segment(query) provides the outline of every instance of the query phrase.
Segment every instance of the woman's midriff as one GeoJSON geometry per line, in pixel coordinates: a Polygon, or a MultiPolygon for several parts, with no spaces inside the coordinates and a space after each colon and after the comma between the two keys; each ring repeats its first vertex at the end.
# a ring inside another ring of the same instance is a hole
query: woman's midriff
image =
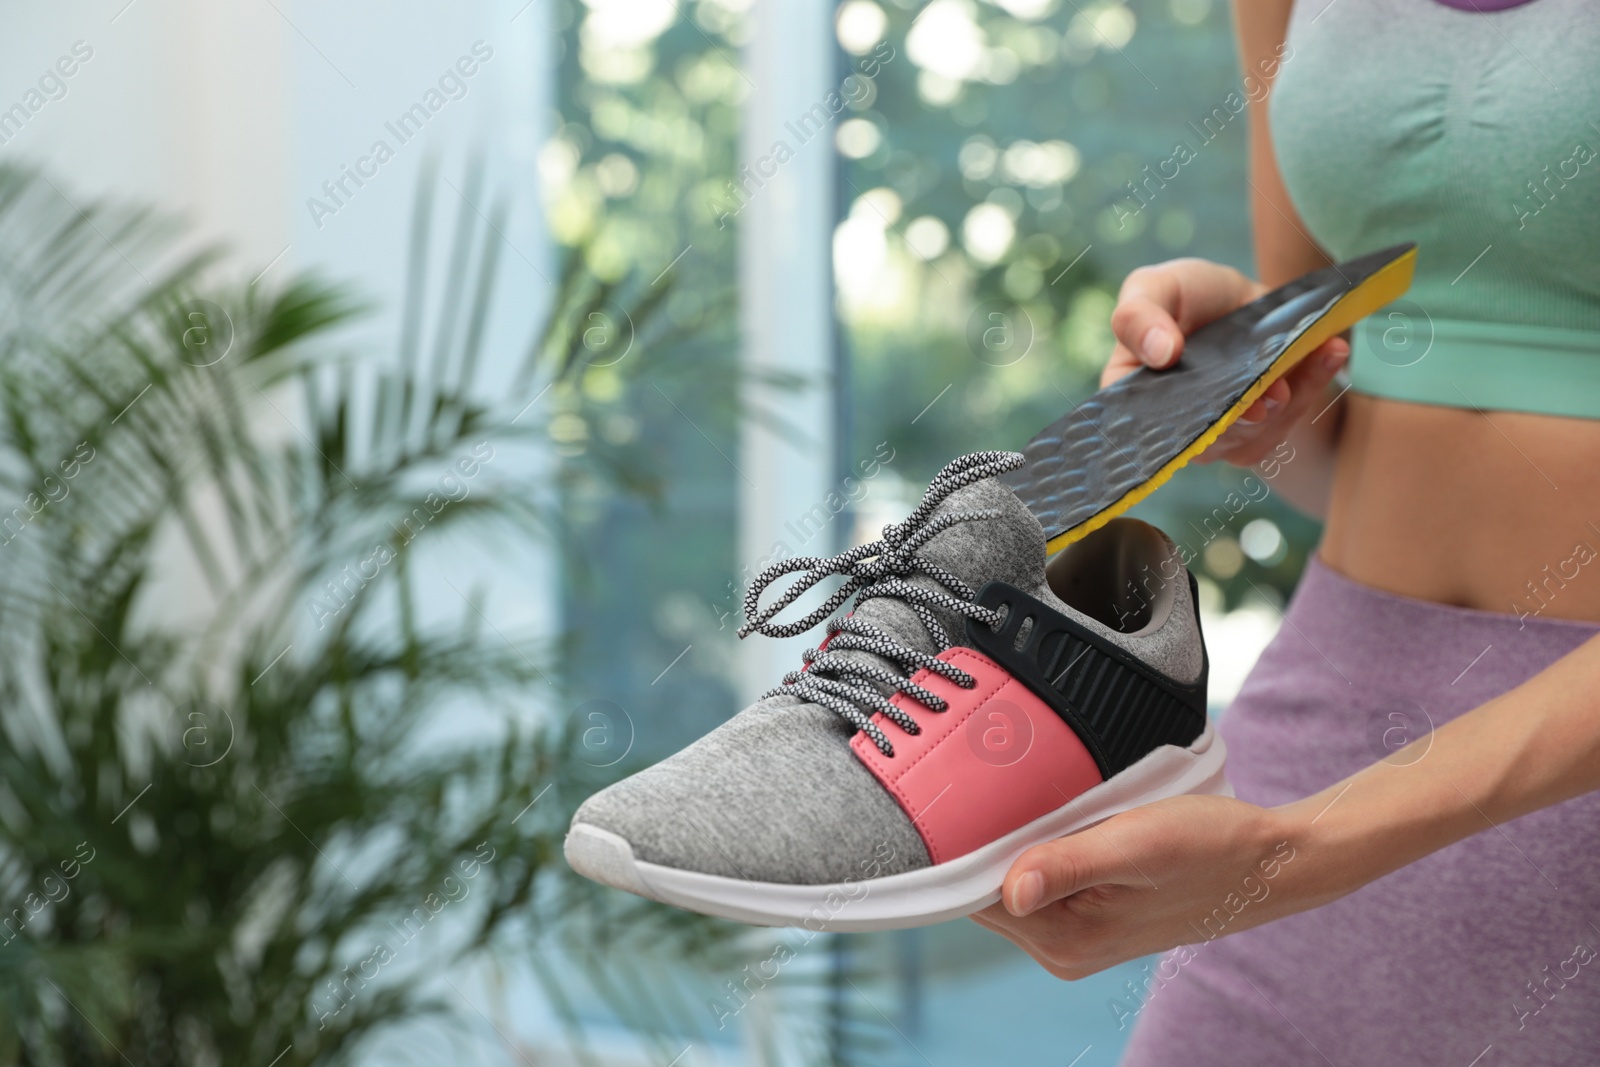
{"type": "Polygon", "coordinates": [[[1407,403],[1350,393],[1320,558],[1329,566],[1357,582],[1406,596],[1481,610],[1600,621],[1600,421],[1506,412],[1489,412],[1407,403]]]}

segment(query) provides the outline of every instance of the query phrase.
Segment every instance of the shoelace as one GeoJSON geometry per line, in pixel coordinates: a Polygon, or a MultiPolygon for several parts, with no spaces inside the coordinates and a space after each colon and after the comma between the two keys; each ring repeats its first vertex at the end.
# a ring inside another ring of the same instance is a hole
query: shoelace
{"type": "MultiPolygon", "coordinates": [[[[976,593],[959,576],[915,553],[935,536],[960,523],[1000,518],[999,509],[953,511],[934,517],[934,512],[949,495],[966,485],[1021,467],[1025,458],[1018,453],[983,450],[953,460],[933,479],[916,509],[903,522],[885,526],[880,539],[831,557],[797,557],[771,564],[752,582],[744,601],[745,624],[738,632],[741,639],[753,632],[775,637],[791,637],[811,629],[855,595],[857,607],[872,597],[894,597],[913,609],[939,650],[955,644],[932,611],[936,607],[998,627],[1004,613],[973,603],[976,593]],[[819,607],[797,622],[776,623],[774,617],[814,586],[833,574],[849,579],[819,607]],[[770,607],[760,608],[761,593],[783,574],[803,572],[770,607]],[[905,580],[916,574],[928,576],[945,589],[922,587],[905,580]]],[[[805,650],[805,669],[788,673],[781,684],[761,697],[788,694],[829,709],[868,736],[886,757],[893,757],[893,744],[870,717],[877,710],[911,736],[921,729],[910,716],[890,702],[890,695],[904,693],[936,712],[946,711],[947,702],[909,678],[923,667],[969,689],[976,680],[950,663],[908,647],[879,627],[852,615],[830,620],[822,647],[805,650]],[[838,655],[851,650],[869,652],[901,667],[903,674],[838,655]],[[888,696],[875,687],[874,681],[890,688],[888,696]]]]}

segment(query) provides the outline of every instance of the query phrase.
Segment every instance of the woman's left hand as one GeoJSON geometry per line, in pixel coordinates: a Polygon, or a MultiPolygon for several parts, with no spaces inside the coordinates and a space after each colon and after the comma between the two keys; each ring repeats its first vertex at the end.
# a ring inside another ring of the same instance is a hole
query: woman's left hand
{"type": "Polygon", "coordinates": [[[1012,940],[1057,978],[1077,979],[1134,958],[1231,933],[1326,902],[1347,890],[1325,882],[1296,845],[1305,845],[1296,821],[1283,812],[1220,796],[1183,795],[1162,800],[1116,816],[1096,826],[1032,848],[1019,857],[1005,878],[1000,902],[973,915],[974,920],[1012,940]]]}

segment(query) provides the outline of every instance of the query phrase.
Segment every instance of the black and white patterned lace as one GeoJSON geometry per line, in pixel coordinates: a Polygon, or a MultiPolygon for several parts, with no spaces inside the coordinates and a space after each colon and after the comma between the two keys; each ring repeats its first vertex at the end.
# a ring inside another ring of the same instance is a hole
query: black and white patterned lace
{"type": "MultiPolygon", "coordinates": [[[[1021,467],[1025,459],[1020,453],[982,451],[953,460],[931,482],[921,502],[905,521],[884,527],[881,539],[830,557],[797,557],[774,563],[759,574],[746,593],[740,638],[755,632],[774,637],[790,637],[810,630],[854,595],[858,606],[873,597],[892,597],[912,608],[939,650],[955,644],[934,613],[935,607],[998,627],[1003,614],[972,602],[977,594],[960,577],[916,553],[938,534],[960,523],[1001,518],[1002,512],[994,508],[933,514],[954,491],[981,480],[1021,467]],[[834,574],[848,579],[819,607],[797,622],[775,623],[773,618],[815,585],[834,574]],[[761,593],[781,575],[803,572],[771,606],[760,608],[761,593]],[[917,574],[932,578],[942,589],[912,583],[906,579],[917,574]]],[[[934,656],[912,649],[878,626],[852,615],[829,621],[824,649],[809,649],[804,653],[805,669],[788,673],[781,684],[761,697],[787,694],[832,710],[869,737],[885,756],[893,757],[892,743],[870,717],[875,710],[913,736],[921,730],[912,718],[890,702],[890,696],[901,691],[937,712],[946,710],[946,702],[909,678],[923,667],[970,689],[976,682],[970,675],[934,656]],[[866,651],[900,667],[902,674],[839,652],[866,651]],[[889,687],[884,695],[873,683],[889,687]]]]}

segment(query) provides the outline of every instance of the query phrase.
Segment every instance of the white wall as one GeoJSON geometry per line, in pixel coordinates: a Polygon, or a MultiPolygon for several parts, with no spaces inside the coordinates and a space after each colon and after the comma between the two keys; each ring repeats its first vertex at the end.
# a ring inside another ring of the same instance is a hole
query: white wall
{"type": "MultiPolygon", "coordinates": [[[[241,281],[283,282],[294,270],[310,268],[353,284],[379,308],[337,341],[382,353],[394,351],[413,198],[425,160],[440,166],[430,281],[437,292],[448,266],[445,240],[462,206],[466,160],[479,152],[489,165],[486,187],[475,199],[486,214],[494,192],[511,194],[515,208],[503,230],[497,301],[481,365],[487,381],[517,361],[549,300],[552,254],[540,218],[533,161],[553,111],[553,35],[548,4],[518,0],[471,0],[457,3],[260,0],[102,0],[90,4],[7,4],[0,16],[0,125],[12,104],[37,108],[0,126],[0,161],[42,165],[62,194],[78,206],[102,196],[156,205],[186,220],[194,243],[220,243],[232,252],[224,270],[241,281]],[[333,214],[315,219],[307,200],[331,201],[322,184],[358,163],[380,139],[395,153],[359,188],[347,183],[333,214]],[[384,126],[417,102],[443,104],[405,144],[384,126]],[[38,83],[64,56],[72,76],[38,83]],[[472,76],[454,69],[463,56],[472,76]]],[[[455,584],[490,584],[505,595],[499,626],[554,625],[550,558],[503,562],[493,574],[456,573],[455,584]]],[[[460,612],[459,597],[440,584],[439,611],[460,612]]],[[[514,458],[534,472],[536,457],[514,458]]]]}
{"type": "Polygon", "coordinates": [[[91,54],[65,82],[65,95],[44,103],[0,149],[0,161],[47,164],[64,193],[75,200],[112,194],[177,210],[206,235],[227,240],[246,260],[266,262],[285,245],[289,229],[288,176],[287,48],[282,19],[265,3],[214,4],[195,0],[139,0],[124,10],[125,0],[93,3],[5,5],[0,47],[0,109],[24,100],[41,76],[80,41],[79,54],[91,54]]]}

